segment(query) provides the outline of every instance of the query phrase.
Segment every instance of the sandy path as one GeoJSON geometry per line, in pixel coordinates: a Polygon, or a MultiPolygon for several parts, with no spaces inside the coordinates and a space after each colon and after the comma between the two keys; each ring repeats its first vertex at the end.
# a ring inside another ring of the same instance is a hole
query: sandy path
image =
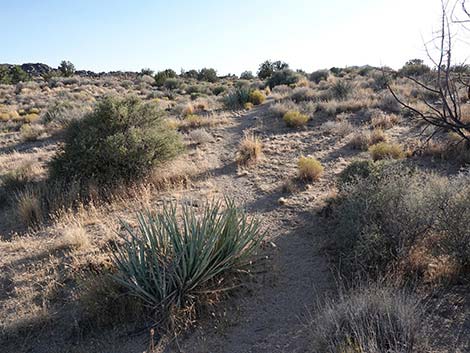
{"type": "MultiPolygon", "coordinates": [[[[182,352],[216,352],[237,353],[260,352],[306,352],[309,346],[307,333],[305,329],[305,314],[317,297],[331,287],[331,279],[325,258],[320,255],[320,239],[316,225],[318,221],[315,210],[316,204],[302,205],[280,205],[278,201],[282,193],[277,190],[265,192],[259,189],[270,189],[269,180],[265,186],[262,176],[263,165],[247,174],[237,172],[237,168],[233,162],[236,149],[243,133],[264,124],[262,115],[266,110],[266,106],[237,117],[234,125],[221,130],[223,144],[216,146],[220,149],[213,157],[217,159],[216,166],[209,179],[215,190],[221,194],[233,197],[251,213],[261,218],[267,229],[268,239],[276,245],[266,252],[272,258],[269,268],[270,274],[258,277],[252,293],[243,297],[238,297],[228,310],[227,319],[223,326],[210,323],[205,323],[185,340],[179,343],[182,352]]],[[[279,178],[283,179],[285,173],[279,169],[279,178]]],[[[265,160],[269,160],[269,155],[265,155],[265,160]]]]}

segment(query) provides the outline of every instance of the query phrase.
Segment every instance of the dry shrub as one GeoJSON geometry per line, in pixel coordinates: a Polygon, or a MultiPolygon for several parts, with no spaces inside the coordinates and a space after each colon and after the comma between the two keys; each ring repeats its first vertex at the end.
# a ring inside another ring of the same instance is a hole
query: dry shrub
{"type": "Polygon", "coordinates": [[[339,297],[335,300],[328,300],[318,307],[318,312],[311,324],[315,352],[334,353],[354,353],[358,352],[377,353],[389,352],[412,353],[422,352],[427,342],[422,338],[426,336],[422,330],[424,326],[423,321],[424,311],[419,300],[410,294],[399,290],[378,285],[360,287],[348,292],[341,290],[339,297]]]}
{"type": "Polygon", "coordinates": [[[26,142],[30,142],[35,141],[42,135],[44,130],[41,126],[34,124],[25,124],[21,126],[20,131],[20,135],[22,140],[26,142]]]}
{"type": "Polygon", "coordinates": [[[202,128],[191,131],[189,134],[189,137],[193,143],[200,145],[203,145],[209,143],[213,141],[213,136],[206,130],[202,128]]]}
{"type": "Polygon", "coordinates": [[[293,102],[289,100],[286,100],[286,101],[273,104],[269,107],[269,113],[275,117],[281,117],[281,118],[289,111],[295,110],[298,106],[293,102]]]}
{"type": "Polygon", "coordinates": [[[240,143],[236,156],[236,160],[239,165],[248,165],[256,163],[260,158],[262,154],[262,144],[260,139],[253,134],[247,134],[240,143]]]}
{"type": "Polygon", "coordinates": [[[298,161],[298,175],[301,180],[310,181],[315,181],[319,180],[322,175],[324,171],[324,168],[321,163],[316,158],[310,157],[301,156],[298,161]]]}
{"type": "Polygon", "coordinates": [[[354,128],[351,123],[345,120],[342,120],[338,121],[329,121],[323,124],[322,127],[325,131],[331,134],[336,135],[342,137],[344,137],[350,134],[354,129],[354,128]]]}
{"type": "Polygon", "coordinates": [[[350,142],[350,146],[354,149],[366,151],[372,143],[371,142],[371,133],[368,131],[362,131],[355,133],[352,137],[350,142]]]}
{"type": "Polygon", "coordinates": [[[394,126],[400,122],[400,118],[398,115],[394,114],[385,114],[381,112],[375,112],[371,118],[371,123],[372,127],[376,129],[379,128],[384,130],[392,128],[394,126]]]}
{"type": "Polygon", "coordinates": [[[306,125],[309,120],[309,118],[307,115],[303,114],[298,111],[289,111],[284,114],[283,119],[287,126],[292,127],[300,127],[306,125]]]}
{"type": "Polygon", "coordinates": [[[371,144],[374,145],[381,142],[386,142],[387,138],[385,133],[383,130],[379,129],[373,129],[371,133],[371,144]]]}
{"type": "Polygon", "coordinates": [[[403,149],[400,144],[392,143],[381,142],[374,145],[370,146],[369,151],[371,156],[374,161],[385,159],[401,159],[405,157],[405,153],[403,149]]]}

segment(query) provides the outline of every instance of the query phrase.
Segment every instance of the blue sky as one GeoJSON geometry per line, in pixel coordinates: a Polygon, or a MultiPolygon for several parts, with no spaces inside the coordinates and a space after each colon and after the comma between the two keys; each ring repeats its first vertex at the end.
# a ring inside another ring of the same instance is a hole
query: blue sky
{"type": "Polygon", "coordinates": [[[0,19],[3,31],[0,61],[10,63],[43,62],[56,67],[63,58],[72,61],[77,68],[98,71],[121,70],[138,70],[147,67],[157,70],[171,68],[175,70],[208,67],[215,67],[220,74],[239,73],[245,70],[256,71],[259,63],[267,59],[287,61],[294,69],[301,68],[307,71],[335,66],[371,64],[398,67],[412,57],[425,57],[423,42],[439,24],[440,0],[250,0],[226,1],[204,0],[195,1],[179,0],[167,1],[153,0],[0,0],[0,19]]]}

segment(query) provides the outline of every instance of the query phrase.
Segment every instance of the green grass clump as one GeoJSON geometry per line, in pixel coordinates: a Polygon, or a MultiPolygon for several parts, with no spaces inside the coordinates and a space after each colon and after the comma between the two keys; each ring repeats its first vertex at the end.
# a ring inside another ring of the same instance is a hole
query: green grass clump
{"type": "Polygon", "coordinates": [[[93,112],[87,115],[82,119],[71,122],[66,130],[64,146],[57,156],[55,156],[50,165],[50,172],[53,179],[69,180],[92,181],[100,185],[115,185],[121,182],[129,182],[144,176],[156,165],[177,155],[182,149],[179,135],[166,124],[161,113],[154,104],[144,103],[137,98],[131,97],[122,99],[107,97],[100,102],[93,112]]]}
{"type": "Polygon", "coordinates": [[[297,111],[289,111],[284,114],[283,119],[287,126],[292,127],[299,127],[304,125],[308,122],[309,118],[308,116],[297,111]]]}
{"type": "Polygon", "coordinates": [[[183,206],[179,217],[175,205],[164,206],[162,212],[157,214],[147,211],[138,215],[139,225],[138,232],[125,223],[129,237],[124,238],[125,243],[114,251],[114,262],[118,270],[114,277],[116,281],[127,288],[131,294],[139,298],[155,309],[165,318],[173,313],[187,310],[191,311],[201,294],[220,290],[227,286],[227,275],[248,265],[249,258],[257,248],[263,236],[258,220],[251,220],[228,199],[224,204],[219,202],[209,203],[198,212],[190,206],[183,206]]]}
{"type": "Polygon", "coordinates": [[[224,102],[226,107],[230,109],[239,109],[243,107],[246,103],[250,102],[251,89],[247,86],[242,86],[237,88],[236,88],[228,93],[224,98],[224,102]]]}
{"type": "Polygon", "coordinates": [[[398,144],[393,143],[381,142],[371,146],[370,145],[369,152],[374,161],[385,159],[402,159],[405,157],[405,153],[402,147],[398,144]]]}

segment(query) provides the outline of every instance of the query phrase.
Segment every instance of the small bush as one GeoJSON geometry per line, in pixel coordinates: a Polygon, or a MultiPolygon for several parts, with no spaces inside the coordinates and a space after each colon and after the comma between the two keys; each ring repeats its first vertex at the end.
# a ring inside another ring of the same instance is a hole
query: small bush
{"type": "Polygon", "coordinates": [[[310,80],[318,84],[319,83],[322,81],[327,80],[329,76],[329,71],[327,70],[319,70],[310,74],[310,80]]]}
{"type": "Polygon", "coordinates": [[[289,69],[282,69],[284,70],[276,71],[268,78],[267,83],[271,90],[272,89],[276,86],[281,85],[293,85],[297,83],[300,79],[300,75],[297,73],[289,69]]]}
{"type": "Polygon", "coordinates": [[[298,161],[298,173],[300,180],[311,181],[316,181],[320,178],[324,171],[324,168],[320,162],[316,159],[312,157],[307,157],[301,156],[298,161]]]}
{"type": "Polygon", "coordinates": [[[392,143],[380,142],[380,143],[370,146],[369,151],[374,161],[384,159],[401,159],[405,157],[405,153],[402,148],[399,144],[392,143]]]}
{"type": "Polygon", "coordinates": [[[22,140],[28,142],[35,141],[40,137],[43,132],[43,129],[39,126],[37,125],[25,124],[21,126],[20,131],[20,135],[22,140]]]}
{"type": "Polygon", "coordinates": [[[252,104],[256,105],[260,105],[261,104],[266,100],[266,96],[259,90],[255,90],[250,93],[249,100],[252,104]]]}
{"type": "Polygon", "coordinates": [[[253,109],[254,105],[252,104],[254,103],[248,102],[244,104],[244,108],[245,110],[249,110],[253,109]]]}
{"type": "Polygon", "coordinates": [[[108,184],[114,185],[122,181],[130,181],[143,176],[159,163],[172,158],[182,149],[179,134],[169,129],[157,107],[153,104],[143,103],[138,99],[133,97],[121,99],[108,97],[102,100],[93,112],[87,115],[81,120],[73,121],[66,130],[65,143],[62,150],[54,158],[50,164],[50,174],[53,179],[78,180],[86,182],[93,181],[99,184],[108,184]]]}
{"type": "Polygon", "coordinates": [[[180,320],[194,318],[195,306],[204,291],[207,295],[226,286],[226,281],[219,281],[222,277],[247,266],[249,257],[253,254],[263,236],[258,220],[248,220],[247,216],[230,201],[226,199],[225,206],[218,202],[205,205],[200,213],[190,206],[183,206],[180,218],[175,205],[166,205],[161,213],[156,214],[149,210],[138,215],[139,221],[138,232],[125,223],[129,237],[124,237],[124,243],[114,250],[114,263],[118,270],[114,278],[120,284],[128,288],[130,294],[137,297],[157,310],[163,319],[168,319],[171,314],[179,313],[184,315],[180,320]]]}
{"type": "Polygon", "coordinates": [[[355,133],[351,139],[350,144],[350,146],[354,149],[360,150],[367,151],[369,147],[371,144],[371,135],[369,131],[362,131],[355,133]]]}
{"type": "Polygon", "coordinates": [[[243,86],[237,88],[233,90],[226,96],[225,95],[224,101],[227,108],[232,109],[238,109],[242,107],[244,107],[244,105],[250,101],[250,99],[251,89],[247,86],[243,86]]]}
{"type": "Polygon", "coordinates": [[[340,100],[344,100],[348,98],[351,94],[353,90],[353,87],[351,83],[347,81],[343,80],[338,80],[332,85],[331,90],[331,94],[335,99],[340,100]]]}
{"type": "Polygon", "coordinates": [[[202,129],[197,129],[190,132],[189,135],[190,139],[195,143],[201,145],[208,143],[214,140],[211,134],[207,132],[207,130],[200,128],[202,129]]]}
{"type": "Polygon", "coordinates": [[[420,352],[426,342],[422,339],[423,315],[424,310],[420,308],[420,302],[412,296],[402,291],[375,285],[371,287],[360,288],[348,293],[341,293],[339,299],[327,301],[320,309],[313,326],[314,349],[318,352],[333,353],[353,353],[357,352],[378,353],[390,352],[403,353],[413,353],[420,352]]]}
{"type": "Polygon", "coordinates": [[[42,207],[42,203],[41,196],[34,188],[28,187],[26,189],[19,192],[17,194],[15,197],[15,210],[17,218],[20,222],[28,227],[33,227],[39,225],[43,220],[44,210],[42,207]]]}
{"type": "Polygon", "coordinates": [[[34,181],[36,175],[36,171],[35,167],[32,162],[28,162],[30,161],[24,163],[17,168],[8,172],[1,177],[2,186],[6,189],[8,193],[15,193],[23,189],[34,181]]]}
{"type": "Polygon", "coordinates": [[[347,166],[338,176],[338,186],[340,190],[345,186],[352,183],[356,182],[360,179],[365,179],[372,175],[376,176],[381,170],[382,165],[377,162],[373,162],[369,160],[363,160],[359,161],[354,161],[347,166]]]}
{"type": "Polygon", "coordinates": [[[262,144],[259,138],[253,135],[248,135],[244,137],[239,146],[236,158],[238,164],[245,165],[252,164],[256,162],[261,156],[262,152],[262,144]]]}
{"type": "Polygon", "coordinates": [[[371,133],[371,145],[373,145],[377,144],[381,142],[385,142],[387,139],[387,138],[384,131],[380,129],[373,129],[371,133]]]}
{"type": "Polygon", "coordinates": [[[309,121],[309,117],[306,115],[302,114],[298,111],[289,111],[284,114],[283,119],[287,126],[292,127],[297,127],[304,126],[309,121]]]}

